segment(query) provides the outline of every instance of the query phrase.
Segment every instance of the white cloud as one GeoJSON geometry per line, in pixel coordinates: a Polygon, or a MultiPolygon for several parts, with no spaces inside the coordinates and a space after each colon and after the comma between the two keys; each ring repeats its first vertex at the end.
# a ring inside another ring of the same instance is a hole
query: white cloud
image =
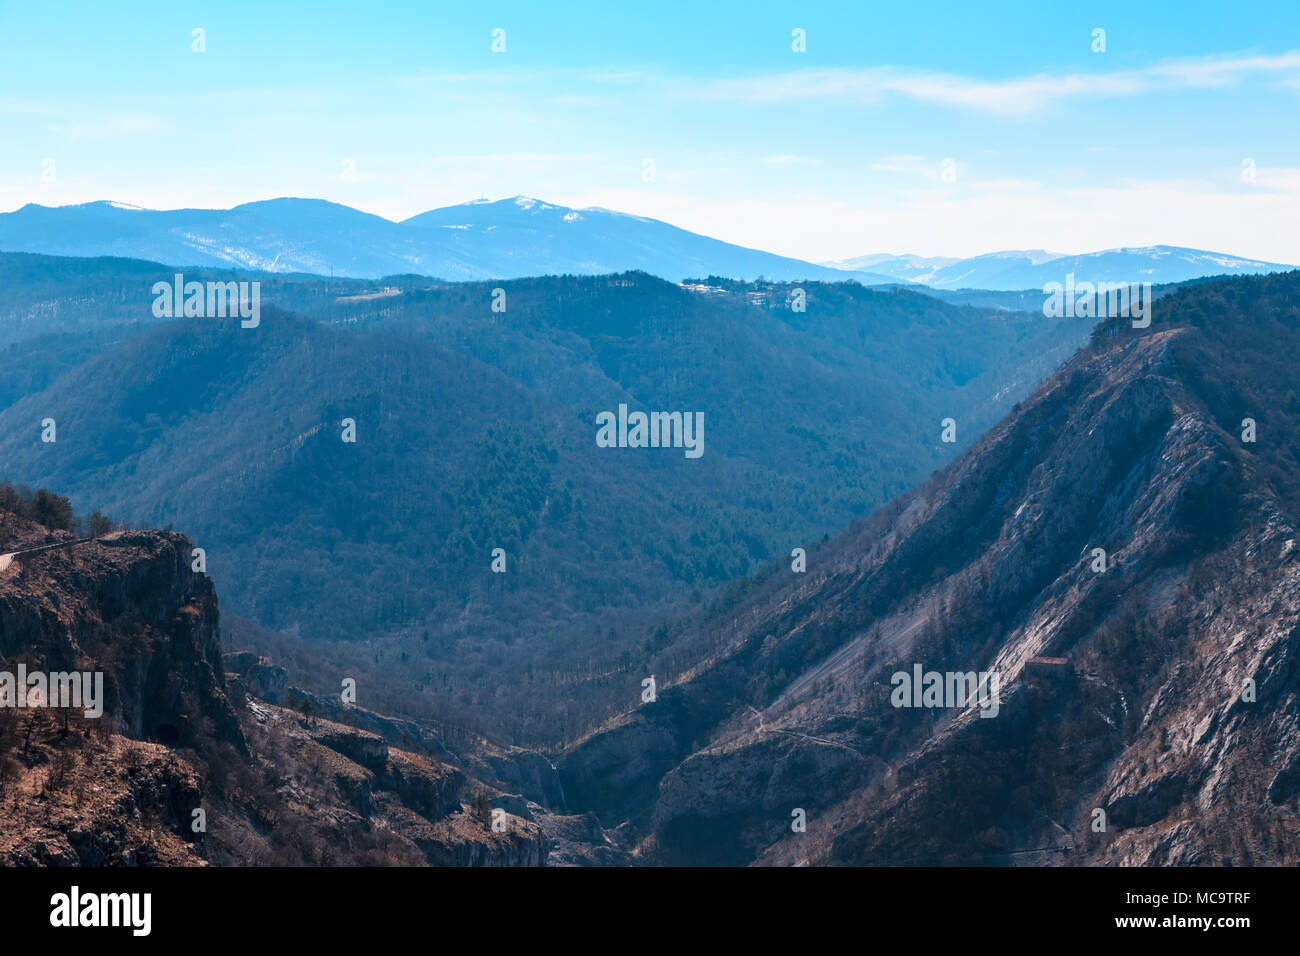
{"type": "Polygon", "coordinates": [[[989,81],[956,74],[884,66],[862,69],[813,69],[718,81],[692,86],[691,93],[706,98],[762,104],[784,103],[811,100],[874,103],[893,95],[942,106],[1010,116],[1032,114],[1064,99],[1128,96],[1160,89],[1197,88],[1232,85],[1248,74],[1275,74],[1286,84],[1294,84],[1300,74],[1300,51],[1273,56],[1243,55],[1169,61],[1146,68],[1106,72],[1040,73],[1028,76],[989,81]]]}

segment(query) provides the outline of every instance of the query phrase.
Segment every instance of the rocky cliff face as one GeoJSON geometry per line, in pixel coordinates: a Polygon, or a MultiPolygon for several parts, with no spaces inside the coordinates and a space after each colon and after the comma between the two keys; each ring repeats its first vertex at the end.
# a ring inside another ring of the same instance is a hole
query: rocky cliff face
{"type": "Polygon", "coordinates": [[[574,808],[595,810],[605,824],[630,821],[647,856],[665,862],[871,863],[1296,863],[1299,859],[1300,562],[1295,545],[1300,410],[1289,371],[1300,358],[1300,276],[1212,283],[1162,299],[1150,330],[1111,325],[973,448],[937,477],[812,554],[805,575],[786,571],[756,586],[738,607],[704,622],[692,635],[700,662],[647,703],[573,748],[559,765],[574,808]],[[996,717],[969,706],[895,707],[892,675],[924,671],[996,673],[1001,684],[996,717]]]}
{"type": "Polygon", "coordinates": [[[191,570],[191,542],[181,535],[165,532],[118,531],[97,540],[15,557],[0,575],[0,657],[8,659],[24,653],[45,671],[102,670],[105,676],[106,710],[126,735],[138,740],[192,741],[198,722],[209,721],[216,737],[243,749],[242,733],[225,693],[219,646],[216,597],[210,579],[191,570]]]}
{"type": "Polygon", "coordinates": [[[181,535],[162,532],[117,532],[93,542],[77,543],[6,513],[3,520],[9,549],[64,542],[62,547],[12,557],[0,575],[0,669],[14,675],[18,664],[41,673],[83,672],[103,674],[102,717],[86,717],[85,708],[0,708],[0,788],[5,794],[0,860],[20,864],[185,864],[202,862],[201,833],[192,829],[193,812],[202,806],[203,781],[176,749],[215,744],[247,757],[246,741],[224,686],[217,632],[217,606],[210,580],[190,570],[190,542],[181,535]]]}
{"type": "Polygon", "coordinates": [[[257,655],[236,652],[223,661],[219,644],[217,599],[209,578],[191,570],[191,541],[171,532],[121,531],[84,543],[0,510],[6,558],[0,581],[0,670],[102,672],[104,713],[97,718],[69,708],[0,708],[0,865],[185,865],[316,864],[541,866],[555,849],[557,864],[618,863],[625,857],[590,818],[564,816],[535,801],[559,789],[554,770],[539,754],[487,745],[467,756],[475,770],[469,774],[453,764],[436,728],[341,705],[289,688],[285,670],[257,655]],[[275,704],[292,696],[311,714],[275,704]]]}

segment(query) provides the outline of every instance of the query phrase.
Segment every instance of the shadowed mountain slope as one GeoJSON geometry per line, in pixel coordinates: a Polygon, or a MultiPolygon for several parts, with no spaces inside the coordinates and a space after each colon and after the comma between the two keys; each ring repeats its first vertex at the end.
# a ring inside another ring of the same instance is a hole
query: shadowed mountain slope
{"type": "Polygon", "coordinates": [[[1300,274],[1210,282],[1160,299],[1149,330],[1104,322],[1086,348],[937,477],[896,500],[810,556],[806,575],[783,570],[755,583],[733,608],[685,628],[676,651],[701,663],[661,681],[658,696],[571,749],[560,764],[571,805],[595,810],[607,825],[631,819],[647,853],[660,861],[889,864],[1068,863],[1184,864],[1300,862],[1300,558],[1295,541],[1300,499],[1300,412],[1291,371],[1300,359],[1300,274]],[[896,707],[891,676],[925,671],[999,674],[1000,703],[990,720],[979,707],[896,707]],[[790,831],[796,809],[808,813],[807,833],[790,831]]]}

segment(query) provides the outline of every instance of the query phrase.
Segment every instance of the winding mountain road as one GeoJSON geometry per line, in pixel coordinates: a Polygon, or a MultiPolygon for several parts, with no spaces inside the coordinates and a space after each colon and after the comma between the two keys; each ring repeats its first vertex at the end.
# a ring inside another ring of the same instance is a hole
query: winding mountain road
{"type": "Polygon", "coordinates": [[[77,544],[90,542],[96,540],[95,538],[83,538],[28,548],[6,553],[0,555],[0,572],[6,571],[12,564],[14,559],[21,556],[60,548],[69,547],[77,544]]]}

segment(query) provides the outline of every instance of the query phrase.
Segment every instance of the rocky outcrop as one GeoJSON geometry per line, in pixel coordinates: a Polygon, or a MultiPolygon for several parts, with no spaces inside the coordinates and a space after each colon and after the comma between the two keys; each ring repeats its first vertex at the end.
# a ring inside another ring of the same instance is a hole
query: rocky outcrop
{"type": "Polygon", "coordinates": [[[504,832],[495,832],[464,812],[448,818],[432,829],[427,838],[417,841],[433,866],[544,866],[547,858],[546,836],[538,825],[508,815],[503,819],[504,832]]]}
{"type": "Polygon", "coordinates": [[[526,799],[561,811],[566,807],[567,797],[558,770],[547,757],[535,751],[519,747],[486,744],[461,756],[467,769],[484,779],[495,781],[502,790],[520,795],[526,799]]]}
{"type": "Polygon", "coordinates": [[[283,703],[296,709],[305,709],[310,713],[378,735],[393,745],[426,752],[441,760],[455,761],[462,758],[447,746],[438,730],[427,723],[383,714],[355,704],[344,704],[338,695],[323,695],[293,685],[276,692],[275,699],[262,693],[254,682],[252,692],[271,703],[283,703]]]}
{"type": "Polygon", "coordinates": [[[9,776],[4,785],[7,798],[0,819],[0,866],[79,866],[204,865],[201,842],[204,834],[194,830],[194,811],[201,808],[201,782],[194,768],[165,747],[111,736],[103,740],[86,736],[48,762],[40,761],[9,776]]]}
{"type": "Polygon", "coordinates": [[[382,772],[389,761],[389,747],[382,737],[356,728],[319,719],[309,721],[311,740],[341,754],[357,764],[374,772],[382,772]]]}
{"type": "Polygon", "coordinates": [[[288,674],[285,668],[277,665],[269,658],[261,656],[250,651],[237,651],[224,654],[224,663],[228,676],[238,679],[242,683],[245,694],[250,693],[272,704],[277,704],[288,687],[288,674]]]}
{"type": "Polygon", "coordinates": [[[617,835],[604,830],[595,814],[559,815],[547,813],[534,807],[533,819],[546,835],[548,848],[547,865],[553,867],[613,867],[637,865],[637,860],[627,849],[617,835]]]}
{"type": "MultiPolygon", "coordinates": [[[[105,714],[87,719],[78,712],[0,709],[0,864],[37,865],[369,864],[374,865],[545,865],[551,844],[523,799],[472,778],[437,755],[445,750],[435,729],[355,708],[339,707],[342,723],[267,703],[290,695],[286,672],[265,657],[236,652],[223,661],[219,646],[217,600],[209,578],[190,570],[188,538],[168,532],[119,531],[93,542],[69,543],[7,513],[2,517],[7,540],[60,546],[16,557],[0,572],[0,657],[20,656],[29,671],[97,670],[104,674],[105,714]],[[482,803],[493,796],[525,814],[485,820],[482,803]],[[392,746],[385,733],[397,739],[423,753],[392,746]]],[[[491,749],[492,758],[532,791],[544,792],[555,773],[540,755],[491,749]]],[[[310,698],[299,694],[297,703],[311,710],[310,698]]]]}
{"type": "Polygon", "coordinates": [[[460,809],[460,798],[466,783],[465,775],[456,768],[434,763],[420,756],[399,751],[390,751],[381,780],[383,787],[397,794],[405,805],[426,818],[435,820],[460,809]]]}
{"type": "Polygon", "coordinates": [[[20,557],[0,579],[0,656],[7,658],[23,654],[46,671],[104,671],[107,714],[133,739],[185,744],[193,742],[203,720],[211,724],[211,733],[241,750],[245,746],[235,713],[226,695],[219,645],[217,600],[210,578],[190,569],[191,542],[182,535],[166,532],[119,531],[92,542],[20,557]]]}

